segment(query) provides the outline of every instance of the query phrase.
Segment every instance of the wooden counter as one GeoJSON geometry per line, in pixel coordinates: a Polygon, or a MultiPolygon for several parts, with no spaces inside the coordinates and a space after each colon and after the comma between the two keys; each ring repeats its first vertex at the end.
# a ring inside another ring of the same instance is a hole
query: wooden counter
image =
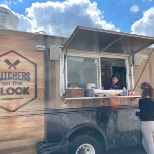
{"type": "Polygon", "coordinates": [[[131,96],[111,96],[97,97],[83,97],[69,98],[65,98],[64,101],[65,104],[69,102],[71,100],[81,100],[96,99],[100,99],[102,103],[103,103],[105,99],[116,98],[129,99],[131,101],[131,105],[136,98],[141,98],[141,96],[137,95],[138,96],[133,95],[131,96]]]}

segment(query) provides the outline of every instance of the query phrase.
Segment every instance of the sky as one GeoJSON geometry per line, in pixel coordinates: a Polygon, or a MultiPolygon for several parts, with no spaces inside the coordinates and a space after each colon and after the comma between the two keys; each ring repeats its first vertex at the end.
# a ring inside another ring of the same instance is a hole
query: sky
{"type": "Polygon", "coordinates": [[[154,0],[47,0],[0,0],[0,6],[5,7],[10,10],[17,15],[18,19],[18,25],[17,30],[22,31],[35,33],[33,32],[42,32],[48,35],[52,35],[66,37],[70,36],[77,26],[82,26],[101,29],[106,30],[117,31],[126,33],[130,33],[148,36],[154,37],[154,0]]]}

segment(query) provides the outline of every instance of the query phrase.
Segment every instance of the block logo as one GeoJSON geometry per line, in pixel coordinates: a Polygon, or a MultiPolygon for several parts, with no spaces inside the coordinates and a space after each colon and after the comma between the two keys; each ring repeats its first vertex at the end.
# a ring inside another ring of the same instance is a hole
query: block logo
{"type": "Polygon", "coordinates": [[[31,60],[20,54],[15,51],[11,50],[11,51],[5,53],[1,55],[0,56],[0,108],[10,112],[14,112],[22,108],[37,98],[37,64],[31,61],[31,60]]]}
{"type": "Polygon", "coordinates": [[[17,59],[13,64],[7,59],[5,59],[5,63],[9,66],[8,69],[11,69],[9,68],[14,67],[16,70],[16,65],[17,65],[21,62],[17,59]]]}

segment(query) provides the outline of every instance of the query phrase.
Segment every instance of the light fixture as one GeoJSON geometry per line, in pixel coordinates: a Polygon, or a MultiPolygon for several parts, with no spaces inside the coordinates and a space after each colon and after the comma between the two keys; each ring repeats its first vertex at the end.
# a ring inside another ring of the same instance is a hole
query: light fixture
{"type": "Polygon", "coordinates": [[[36,45],[35,49],[36,47],[36,50],[46,50],[46,47],[43,45],[36,45]]]}

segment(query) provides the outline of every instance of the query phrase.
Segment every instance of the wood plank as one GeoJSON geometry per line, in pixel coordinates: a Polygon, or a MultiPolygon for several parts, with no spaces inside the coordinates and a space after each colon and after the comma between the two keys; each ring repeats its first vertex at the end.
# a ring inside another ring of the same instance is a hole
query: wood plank
{"type": "Polygon", "coordinates": [[[24,131],[17,133],[19,132],[7,133],[7,136],[5,132],[5,134],[1,134],[0,137],[0,142],[14,141],[17,140],[24,140],[26,138],[38,138],[38,136],[40,140],[40,138],[44,139],[44,131],[40,130],[41,131],[36,131],[38,132],[34,131],[24,132],[24,131]]]}
{"type": "Polygon", "coordinates": [[[36,154],[37,153],[36,148],[36,146],[34,145],[26,145],[22,146],[19,146],[17,147],[4,149],[0,149],[0,153],[3,154],[36,154]]]}
{"type": "Polygon", "coordinates": [[[15,148],[22,146],[33,145],[35,145],[38,141],[39,140],[35,138],[33,139],[28,138],[28,139],[21,140],[9,141],[5,142],[1,142],[0,147],[0,149],[15,148]]]}

